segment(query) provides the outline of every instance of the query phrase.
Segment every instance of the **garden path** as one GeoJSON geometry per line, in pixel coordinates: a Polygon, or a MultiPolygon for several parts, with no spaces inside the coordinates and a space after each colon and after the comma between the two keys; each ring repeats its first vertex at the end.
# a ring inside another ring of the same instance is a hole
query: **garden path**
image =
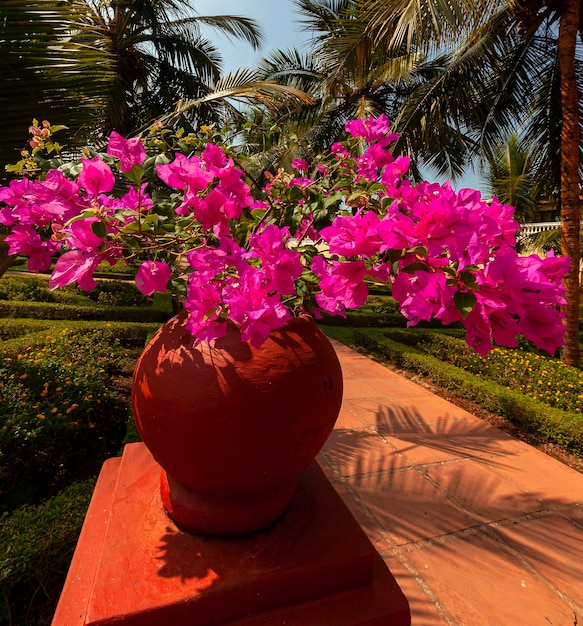
{"type": "Polygon", "coordinates": [[[413,626],[538,626],[569,626],[583,623],[583,475],[365,356],[334,342],[344,373],[344,403],[335,429],[319,456],[327,475],[388,565],[410,603],[413,626]]]}

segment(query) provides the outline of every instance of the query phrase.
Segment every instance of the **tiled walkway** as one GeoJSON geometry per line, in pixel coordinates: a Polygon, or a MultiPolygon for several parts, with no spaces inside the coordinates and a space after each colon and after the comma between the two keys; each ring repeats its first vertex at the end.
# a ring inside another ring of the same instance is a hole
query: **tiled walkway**
{"type": "Polygon", "coordinates": [[[410,603],[413,626],[456,625],[479,626],[583,626],[583,475],[516,439],[366,357],[335,342],[342,365],[345,383],[343,408],[335,429],[320,456],[331,480],[392,571],[410,603]]]}

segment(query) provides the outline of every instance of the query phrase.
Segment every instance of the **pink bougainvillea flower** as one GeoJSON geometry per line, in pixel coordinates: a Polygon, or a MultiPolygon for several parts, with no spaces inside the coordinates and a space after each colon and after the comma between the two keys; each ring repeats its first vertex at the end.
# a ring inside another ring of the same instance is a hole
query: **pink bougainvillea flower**
{"type": "Polygon", "coordinates": [[[267,291],[275,291],[283,295],[292,295],[295,291],[295,281],[303,272],[300,253],[286,248],[285,243],[289,238],[289,228],[281,229],[275,225],[269,225],[260,232],[251,235],[249,242],[249,252],[243,255],[246,259],[258,258],[262,260],[262,267],[264,274],[265,287],[267,291]]]}
{"type": "Polygon", "coordinates": [[[45,271],[50,268],[52,261],[51,256],[58,250],[58,244],[52,241],[43,241],[38,233],[31,225],[25,224],[21,224],[13,227],[10,234],[4,240],[9,247],[8,254],[13,255],[20,254],[28,256],[27,266],[30,271],[45,271]]]}
{"type": "MultiPolygon", "coordinates": [[[[496,343],[515,347],[519,333],[551,353],[562,343],[565,296],[561,281],[568,267],[568,259],[520,257],[514,249],[517,225],[511,208],[494,199],[486,203],[476,189],[453,190],[451,183],[414,183],[404,178],[411,162],[407,156],[393,157],[390,147],[396,138],[386,115],[346,122],[346,131],[361,141],[335,144],[325,161],[314,160],[313,179],[307,176],[308,164],[303,158],[292,161],[294,172],[265,173],[266,184],[253,196],[244,173],[236,167],[227,147],[208,143],[198,152],[198,139],[191,136],[193,153],[188,157],[173,149],[163,150],[174,155],[170,164],[157,164],[158,184],[141,177],[146,151],[140,141],[111,133],[107,161],[119,160],[118,169],[132,182],[127,192],[117,189],[113,170],[98,157],[83,159],[77,180],[66,177],[78,172],[78,164],[0,187],[0,222],[12,230],[6,239],[10,253],[28,255],[30,269],[47,269],[54,254],[62,253],[51,278],[51,289],[77,281],[85,290],[94,286],[93,274],[98,263],[126,256],[144,259],[135,279],[139,289],[146,294],[167,290],[173,269],[188,277],[186,301],[189,328],[197,342],[217,339],[225,333],[227,320],[239,325],[242,339],[258,347],[271,331],[308,308],[313,315],[325,312],[341,315],[365,302],[368,292],[364,277],[391,282],[393,294],[410,324],[436,317],[446,324],[460,320],[466,329],[468,343],[483,355],[496,343]],[[354,142],[359,151],[349,149],[354,142]]],[[[49,127],[32,129],[39,150],[52,131],[49,127]]]]}
{"type": "Polygon", "coordinates": [[[142,263],[136,274],[135,281],[136,287],[144,294],[150,296],[155,292],[159,292],[163,293],[167,291],[168,282],[171,276],[171,270],[167,263],[158,261],[147,261],[142,263]]]}
{"type": "Polygon", "coordinates": [[[86,193],[92,196],[96,196],[101,193],[107,193],[113,189],[115,182],[115,177],[109,166],[97,156],[90,159],[81,159],[83,167],[77,181],[80,187],[84,188],[86,193]]]}
{"type": "Polygon", "coordinates": [[[364,262],[358,261],[327,263],[322,257],[316,256],[312,262],[312,270],[320,280],[319,284],[321,291],[315,297],[317,304],[325,311],[331,314],[345,316],[346,308],[356,308],[364,304],[368,296],[368,290],[364,281],[366,270],[364,262]]]}
{"type": "Polygon", "coordinates": [[[365,213],[359,212],[354,216],[338,216],[332,225],[321,230],[320,235],[329,244],[331,253],[349,257],[360,256],[373,256],[379,252],[382,242],[378,232],[379,224],[379,219],[376,213],[370,211],[365,213]]]}
{"type": "Polygon", "coordinates": [[[97,286],[93,278],[93,274],[102,258],[90,252],[86,252],[79,250],[72,250],[61,255],[57,261],[53,272],[49,281],[49,286],[51,290],[68,285],[76,281],[81,289],[89,292],[97,286]]]}
{"type": "Polygon", "coordinates": [[[75,220],[70,225],[70,226],[61,230],[61,234],[68,234],[67,247],[86,251],[98,248],[104,243],[104,238],[96,235],[93,229],[93,225],[102,222],[98,217],[75,220]]]}
{"type": "Polygon", "coordinates": [[[291,315],[289,311],[281,302],[277,300],[271,304],[269,304],[263,309],[250,311],[242,327],[241,339],[250,343],[253,347],[257,348],[261,347],[268,337],[272,330],[276,330],[284,325],[291,319],[291,315]]]}
{"type": "Polygon", "coordinates": [[[187,187],[194,192],[205,190],[214,177],[211,173],[207,171],[202,167],[203,163],[202,159],[194,155],[189,158],[179,153],[177,153],[173,162],[169,164],[156,164],[156,170],[160,179],[174,189],[183,189],[187,187]]]}
{"type": "Polygon", "coordinates": [[[297,170],[302,171],[307,171],[309,167],[307,162],[303,159],[299,158],[295,158],[297,159],[293,159],[291,163],[291,167],[297,170]]]}
{"type": "Polygon", "coordinates": [[[416,271],[411,274],[402,272],[395,277],[392,287],[393,297],[399,302],[401,311],[408,321],[408,327],[415,324],[422,320],[429,320],[434,317],[441,317],[447,316],[450,322],[460,320],[461,316],[453,304],[453,297],[456,290],[447,286],[447,280],[445,275],[439,272],[421,271],[416,271]]]}
{"type": "Polygon", "coordinates": [[[211,143],[207,143],[201,154],[201,157],[209,171],[215,173],[219,170],[226,167],[228,160],[226,155],[220,147],[211,143]]]}
{"type": "Polygon", "coordinates": [[[363,118],[358,120],[350,120],[345,124],[345,128],[352,136],[359,137],[363,137],[366,141],[370,143],[381,140],[385,141],[385,145],[398,139],[398,135],[395,134],[389,135],[390,126],[390,122],[388,118],[384,113],[376,118],[370,116],[368,120],[363,118]]]}
{"type": "Polygon", "coordinates": [[[235,167],[228,167],[218,172],[219,182],[217,189],[233,202],[225,206],[224,214],[230,219],[238,219],[241,215],[243,209],[251,206],[254,201],[249,186],[242,179],[243,172],[235,167]]]}
{"type": "Polygon", "coordinates": [[[120,172],[128,172],[133,170],[134,166],[143,164],[146,157],[146,151],[140,139],[136,138],[126,139],[114,130],[110,135],[108,145],[107,154],[119,159],[120,165],[120,172]]]}

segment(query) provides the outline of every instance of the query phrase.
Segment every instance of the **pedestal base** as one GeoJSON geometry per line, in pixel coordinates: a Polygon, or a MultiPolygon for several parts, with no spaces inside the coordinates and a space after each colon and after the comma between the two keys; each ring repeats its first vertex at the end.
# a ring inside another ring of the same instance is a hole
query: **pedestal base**
{"type": "Polygon", "coordinates": [[[388,569],[317,464],[313,463],[300,479],[300,488],[290,508],[278,523],[265,531],[238,539],[218,539],[181,532],[164,511],[159,493],[160,468],[143,444],[130,444],[121,458],[111,459],[105,463],[97,484],[53,621],[53,626],[162,626],[167,624],[174,626],[410,626],[408,603],[388,569]]]}

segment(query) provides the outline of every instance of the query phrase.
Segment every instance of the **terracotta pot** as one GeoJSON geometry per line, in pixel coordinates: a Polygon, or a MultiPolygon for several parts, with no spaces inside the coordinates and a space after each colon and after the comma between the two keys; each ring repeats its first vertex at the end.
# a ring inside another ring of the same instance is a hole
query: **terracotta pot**
{"type": "Polygon", "coordinates": [[[230,325],[226,338],[194,348],[192,337],[185,327],[186,313],[182,312],[161,328],[148,345],[138,362],[133,383],[133,416],[144,442],[162,467],[161,490],[163,503],[170,515],[179,526],[192,532],[220,536],[244,535],[272,525],[285,511],[296,491],[298,477],[318,453],[333,428],[342,402],[342,373],[335,351],[325,336],[308,316],[296,319],[274,332],[259,350],[241,341],[238,326],[230,325]]]}

